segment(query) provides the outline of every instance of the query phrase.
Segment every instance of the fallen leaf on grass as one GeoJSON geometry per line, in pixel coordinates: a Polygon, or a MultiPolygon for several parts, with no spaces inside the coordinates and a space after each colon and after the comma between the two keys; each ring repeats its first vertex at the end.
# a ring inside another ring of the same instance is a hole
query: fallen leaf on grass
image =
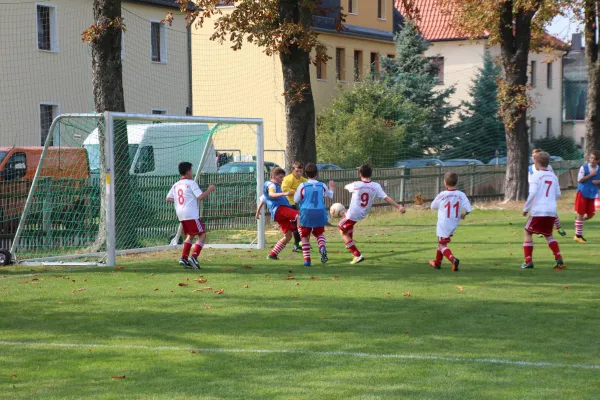
{"type": "Polygon", "coordinates": [[[224,291],[224,289],[222,289],[214,291],[214,293],[219,295],[223,293],[224,291]]]}
{"type": "Polygon", "coordinates": [[[390,296],[388,295],[392,294],[390,292],[386,292],[386,295],[390,296]]]}
{"type": "Polygon", "coordinates": [[[26,280],[23,280],[19,283],[24,283],[22,284],[27,283],[30,281],[26,280]]]}
{"type": "Polygon", "coordinates": [[[158,291],[159,289],[160,288],[155,288],[154,291],[158,291]]]}
{"type": "Polygon", "coordinates": [[[249,288],[248,284],[246,284],[245,283],[244,288],[249,288]]]}
{"type": "Polygon", "coordinates": [[[320,280],[320,278],[316,276],[312,276],[311,275],[310,280],[320,280]]]}
{"type": "Polygon", "coordinates": [[[243,267],[243,268],[248,269],[252,269],[252,266],[246,265],[244,266],[243,267]]]}
{"type": "Polygon", "coordinates": [[[226,272],[233,271],[233,268],[226,267],[222,267],[221,269],[220,267],[220,270],[226,272]]]}
{"type": "Polygon", "coordinates": [[[32,281],[39,281],[39,279],[37,278],[33,278],[32,281]]]}
{"type": "Polygon", "coordinates": [[[570,289],[572,288],[569,286],[564,286],[563,289],[571,290],[570,289]]]}
{"type": "Polygon", "coordinates": [[[117,290],[122,290],[122,288],[120,287],[118,287],[117,290]]]}
{"type": "Polygon", "coordinates": [[[156,274],[152,273],[151,272],[151,276],[154,276],[156,274]]]}
{"type": "Polygon", "coordinates": [[[6,277],[7,276],[2,276],[2,279],[5,279],[6,277]]]}
{"type": "Polygon", "coordinates": [[[288,271],[290,274],[293,273],[293,272],[290,268],[288,271]]]}
{"type": "Polygon", "coordinates": [[[64,303],[62,302],[58,302],[59,305],[64,303]]]}
{"type": "Polygon", "coordinates": [[[320,316],[320,319],[324,319],[324,316],[320,316]]]}
{"type": "Polygon", "coordinates": [[[404,294],[403,296],[407,297],[411,295],[411,292],[409,291],[405,293],[404,294]]]}
{"type": "Polygon", "coordinates": [[[285,280],[293,280],[296,278],[293,276],[289,276],[285,278],[283,279],[285,280]]]}
{"type": "Polygon", "coordinates": [[[265,278],[271,278],[271,276],[269,275],[265,275],[265,278]]]}
{"type": "Polygon", "coordinates": [[[14,374],[9,375],[13,378],[17,378],[17,376],[18,375],[14,374]]]}
{"type": "Polygon", "coordinates": [[[300,283],[298,282],[296,282],[296,286],[300,286],[300,283]]]}
{"type": "Polygon", "coordinates": [[[189,286],[189,284],[183,283],[178,283],[178,286],[185,287],[189,286]]]}
{"type": "Polygon", "coordinates": [[[77,281],[75,280],[70,280],[74,283],[77,281]]]}
{"type": "Polygon", "coordinates": [[[116,266],[115,269],[120,270],[125,269],[125,266],[116,266]]]}
{"type": "Polygon", "coordinates": [[[89,280],[86,278],[84,278],[83,282],[87,282],[89,280]]]}
{"type": "Polygon", "coordinates": [[[112,376],[113,379],[125,379],[126,377],[126,375],[123,375],[119,376],[112,376]]]}
{"type": "Polygon", "coordinates": [[[333,280],[337,279],[340,277],[336,275],[334,275],[332,279],[333,280]]]}
{"type": "Polygon", "coordinates": [[[199,354],[200,352],[200,350],[191,350],[191,353],[195,354],[199,354]]]}
{"type": "Polygon", "coordinates": [[[211,306],[205,306],[205,310],[210,310],[211,308],[211,306]]]}
{"type": "Polygon", "coordinates": [[[297,298],[296,297],[296,295],[292,296],[293,299],[297,298]]]}
{"type": "Polygon", "coordinates": [[[187,276],[186,281],[189,281],[191,279],[188,277],[187,276]]]}
{"type": "Polygon", "coordinates": [[[462,286],[458,286],[457,284],[456,288],[457,288],[459,292],[463,292],[463,287],[462,286]]]}
{"type": "Polygon", "coordinates": [[[71,292],[73,293],[80,292],[86,290],[85,288],[78,288],[80,289],[76,289],[71,292]]]}
{"type": "Polygon", "coordinates": [[[195,279],[197,283],[206,283],[207,281],[207,279],[206,279],[199,278],[195,279]]]}

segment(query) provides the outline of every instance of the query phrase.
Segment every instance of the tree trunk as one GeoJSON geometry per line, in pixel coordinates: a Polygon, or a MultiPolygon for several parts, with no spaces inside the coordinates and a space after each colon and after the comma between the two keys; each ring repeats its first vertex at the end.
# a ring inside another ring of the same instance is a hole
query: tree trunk
{"type": "Polygon", "coordinates": [[[600,149],[600,65],[598,61],[598,42],[596,38],[596,21],[598,14],[597,4],[595,0],[586,0],[584,5],[585,21],[585,47],[588,78],[586,114],[585,148],[584,159],[591,151],[600,149]]]}
{"type": "Polygon", "coordinates": [[[525,200],[528,195],[528,169],[529,151],[526,118],[527,113],[526,92],[528,59],[531,37],[531,21],[535,14],[536,10],[513,12],[513,4],[512,0],[506,0],[499,5],[501,11],[499,25],[502,39],[501,44],[501,54],[504,71],[504,88],[499,99],[501,114],[505,126],[507,153],[507,159],[505,185],[505,201],[525,200]]]}
{"type": "MultiPolygon", "coordinates": [[[[121,56],[121,38],[122,32],[119,24],[113,25],[109,24],[122,18],[121,9],[121,0],[94,0],[93,5],[94,20],[96,25],[106,27],[92,43],[92,78],[95,107],[96,112],[112,111],[117,112],[125,112],[121,56]]],[[[116,120],[114,128],[114,163],[113,179],[115,183],[116,213],[117,248],[131,248],[137,244],[136,232],[131,229],[131,222],[128,218],[136,213],[127,211],[135,207],[130,186],[129,170],[131,165],[129,155],[126,122],[116,120]]],[[[105,164],[103,142],[105,130],[100,129],[101,134],[100,141],[101,154],[100,161],[102,196],[100,202],[104,203],[105,191],[105,164]]],[[[106,227],[104,205],[101,206],[100,238],[104,234],[106,227]]]]}
{"type": "MultiPolygon", "coordinates": [[[[310,81],[310,54],[297,46],[291,46],[289,53],[281,52],[280,57],[282,68],[285,96],[286,130],[287,137],[286,142],[286,157],[287,163],[286,168],[289,172],[294,161],[306,162],[316,162],[315,106],[310,81]]],[[[309,7],[300,5],[301,1],[295,0],[280,0],[280,10],[281,18],[301,23],[308,31],[312,23],[312,12],[309,7]]]]}

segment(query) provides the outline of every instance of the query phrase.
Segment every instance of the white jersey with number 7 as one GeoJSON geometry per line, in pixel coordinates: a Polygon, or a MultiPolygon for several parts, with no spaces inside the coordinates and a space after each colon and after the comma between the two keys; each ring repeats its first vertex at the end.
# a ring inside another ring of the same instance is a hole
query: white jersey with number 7
{"type": "Polygon", "coordinates": [[[431,204],[431,208],[434,210],[438,209],[438,220],[437,224],[436,235],[441,238],[447,238],[451,237],[459,224],[463,210],[470,214],[471,210],[471,206],[467,197],[462,191],[456,190],[445,190],[438,194],[431,204]]]}
{"type": "Polygon", "coordinates": [[[357,222],[365,218],[368,214],[376,198],[382,199],[388,196],[382,189],[380,184],[372,181],[356,181],[345,186],[345,189],[352,193],[352,197],[349,209],[347,211],[345,217],[350,220],[357,222]]]}
{"type": "Polygon", "coordinates": [[[536,172],[531,176],[529,188],[529,196],[523,210],[529,212],[532,217],[537,217],[546,216],[551,217],[556,216],[557,208],[556,200],[561,197],[560,185],[558,179],[554,173],[549,171],[540,170],[536,172]]]}

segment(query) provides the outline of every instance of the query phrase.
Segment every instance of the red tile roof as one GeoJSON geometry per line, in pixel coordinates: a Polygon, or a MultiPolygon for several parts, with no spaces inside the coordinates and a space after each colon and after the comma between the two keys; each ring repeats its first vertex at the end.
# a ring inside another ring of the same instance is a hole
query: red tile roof
{"type": "MultiPolygon", "coordinates": [[[[407,0],[407,2],[412,3],[417,15],[406,15],[410,13],[405,9],[403,0],[395,0],[395,7],[405,18],[409,19],[409,17],[416,18],[416,24],[422,36],[429,41],[441,41],[464,40],[469,39],[469,35],[462,32],[457,28],[453,22],[456,15],[456,11],[442,5],[439,0],[407,0]]],[[[544,34],[544,45],[559,49],[566,50],[568,47],[564,42],[549,34],[544,34]]],[[[483,31],[479,38],[483,39],[489,36],[488,32],[483,31]]]]}

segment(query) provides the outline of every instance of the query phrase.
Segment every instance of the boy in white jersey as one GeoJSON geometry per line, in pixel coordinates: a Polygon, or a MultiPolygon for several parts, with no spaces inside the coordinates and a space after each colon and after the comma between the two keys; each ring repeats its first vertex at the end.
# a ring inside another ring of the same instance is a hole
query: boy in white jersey
{"type": "MultiPolygon", "coordinates": [[[[538,171],[535,163],[536,155],[544,151],[539,148],[535,148],[532,152],[532,158],[535,164],[530,165],[528,169],[528,183],[531,184],[531,179],[534,173],[538,171]]],[[[562,236],[566,236],[566,231],[562,227],[558,216],[557,214],[554,224],[558,233],[562,236]]],[[[550,164],[546,167],[548,171],[554,173],[552,166],[550,164]]]]}
{"type": "Polygon", "coordinates": [[[199,218],[198,201],[202,200],[215,190],[215,186],[211,184],[204,193],[193,179],[192,164],[188,162],[181,162],[178,167],[181,178],[178,182],[173,185],[166,198],[167,202],[173,203],[174,207],[183,229],[184,234],[187,235],[183,247],[182,256],[178,263],[188,269],[201,269],[197,259],[204,245],[204,240],[206,236],[206,232],[202,223],[199,218]],[[191,257],[189,256],[192,248],[192,243],[195,236],[199,236],[195,245],[191,257]]]}
{"type": "Polygon", "coordinates": [[[403,214],[405,211],[404,207],[398,204],[386,194],[378,183],[371,181],[372,169],[369,164],[362,164],[359,169],[359,173],[361,180],[346,185],[345,189],[352,193],[352,197],[349,209],[338,225],[343,239],[347,248],[355,257],[350,264],[355,264],[364,261],[364,257],[357,248],[353,240],[354,225],[367,216],[376,198],[384,199],[389,204],[397,209],[403,214]]]}
{"type": "Polygon", "coordinates": [[[461,220],[465,218],[471,211],[470,203],[467,197],[463,192],[456,189],[458,178],[457,174],[453,172],[447,172],[444,177],[444,182],[446,190],[439,193],[431,204],[431,210],[438,210],[438,219],[436,231],[438,238],[438,247],[435,260],[430,260],[429,263],[434,269],[439,269],[444,256],[452,263],[452,272],[458,272],[460,260],[454,256],[452,252],[447,246],[451,241],[451,239],[461,220]]]}
{"type": "Polygon", "coordinates": [[[531,214],[525,226],[524,244],[523,242],[525,261],[521,266],[523,269],[535,267],[532,259],[533,249],[532,234],[541,234],[546,238],[547,242],[555,257],[556,263],[555,270],[565,269],[558,244],[552,236],[552,230],[557,208],[556,201],[561,195],[559,182],[555,174],[546,169],[549,162],[549,154],[545,152],[536,153],[535,161],[537,170],[532,176],[530,180],[529,191],[529,195],[523,211],[523,216],[531,214]]]}

